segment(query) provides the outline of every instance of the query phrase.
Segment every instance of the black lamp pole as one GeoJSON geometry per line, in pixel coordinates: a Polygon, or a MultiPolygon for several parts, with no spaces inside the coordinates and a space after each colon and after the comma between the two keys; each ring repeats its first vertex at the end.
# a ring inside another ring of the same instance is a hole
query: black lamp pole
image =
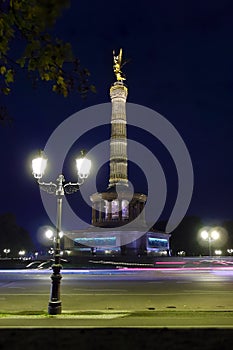
{"type": "Polygon", "coordinates": [[[48,313],[51,315],[61,314],[62,310],[62,304],[60,296],[60,288],[62,275],[60,274],[62,268],[61,261],[61,254],[60,256],[61,247],[60,243],[61,237],[61,230],[62,208],[62,199],[65,193],[70,194],[74,193],[78,191],[80,186],[84,183],[84,180],[88,177],[91,165],[91,162],[85,158],[85,153],[83,150],[81,153],[81,158],[77,159],[76,162],[78,173],[79,182],[71,183],[71,182],[64,184],[65,180],[64,176],[62,174],[58,176],[56,183],[50,182],[48,183],[40,181],[44,173],[47,161],[43,156],[41,151],[39,154],[39,157],[34,159],[32,162],[33,174],[37,181],[41,189],[45,191],[50,194],[55,194],[57,199],[57,211],[56,234],[54,240],[54,263],[52,267],[53,272],[51,276],[52,283],[51,286],[50,298],[48,306],[48,313]]]}
{"type": "Polygon", "coordinates": [[[60,299],[60,284],[62,276],[60,272],[62,268],[60,250],[61,252],[60,239],[61,227],[62,205],[62,197],[64,194],[63,181],[64,183],[64,176],[60,174],[56,182],[58,183],[56,192],[57,200],[57,216],[56,235],[54,241],[54,264],[52,265],[53,273],[51,276],[52,283],[51,287],[50,298],[48,308],[48,313],[51,315],[61,314],[62,310],[62,303],[60,299]]]}
{"type": "Polygon", "coordinates": [[[63,184],[65,180],[63,174],[59,175],[57,180],[57,184],[51,182],[49,183],[41,182],[38,179],[38,183],[41,189],[51,194],[55,194],[57,198],[57,211],[56,234],[54,240],[54,263],[52,267],[53,272],[51,276],[52,283],[51,285],[50,298],[48,306],[48,314],[53,315],[61,314],[62,310],[62,304],[60,294],[61,279],[62,279],[61,271],[62,267],[61,262],[61,254],[60,256],[61,247],[60,243],[61,239],[61,229],[62,207],[62,200],[64,193],[69,194],[74,193],[79,190],[79,186],[84,182],[84,178],[80,180],[82,181],[75,183],[68,182],[70,183],[63,184]]]}

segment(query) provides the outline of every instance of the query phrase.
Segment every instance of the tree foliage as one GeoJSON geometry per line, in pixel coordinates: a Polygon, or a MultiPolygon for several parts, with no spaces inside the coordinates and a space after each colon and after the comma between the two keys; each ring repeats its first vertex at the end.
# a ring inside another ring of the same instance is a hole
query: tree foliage
{"type": "Polygon", "coordinates": [[[204,249],[207,255],[208,253],[208,248],[201,247],[198,241],[198,232],[204,225],[201,218],[196,216],[185,216],[181,222],[178,226],[172,233],[171,238],[171,242],[170,240],[172,250],[174,255],[176,255],[178,251],[185,251],[187,256],[192,256],[199,255],[204,249]]]}
{"type": "Polygon", "coordinates": [[[4,254],[3,253],[3,249],[7,248],[8,249],[9,248],[14,255],[17,255],[19,250],[25,249],[28,251],[32,250],[34,246],[33,245],[32,241],[28,232],[23,228],[18,225],[16,221],[15,215],[11,213],[0,214],[0,255],[4,254]]]}
{"type": "Polygon", "coordinates": [[[90,85],[88,81],[89,73],[87,69],[82,67],[78,58],[74,56],[70,43],[64,41],[53,34],[54,25],[64,9],[69,7],[70,0],[0,0],[0,89],[2,93],[6,95],[10,94],[13,84],[17,77],[17,73],[18,69],[23,69],[35,85],[39,81],[51,82],[51,90],[66,97],[71,91],[78,91],[82,96],[86,96],[87,92],[94,91],[94,86],[90,85]]]}

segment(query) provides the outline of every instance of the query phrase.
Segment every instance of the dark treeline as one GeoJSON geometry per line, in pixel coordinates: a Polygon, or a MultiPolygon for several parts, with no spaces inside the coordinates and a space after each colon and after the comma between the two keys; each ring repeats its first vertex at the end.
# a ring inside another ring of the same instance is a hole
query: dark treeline
{"type": "Polygon", "coordinates": [[[3,251],[5,249],[10,249],[10,253],[9,256],[18,256],[18,252],[21,250],[29,251],[33,251],[34,247],[29,233],[23,228],[18,225],[16,219],[15,215],[11,213],[5,213],[0,215],[0,256],[4,257],[5,255],[3,251]]]}

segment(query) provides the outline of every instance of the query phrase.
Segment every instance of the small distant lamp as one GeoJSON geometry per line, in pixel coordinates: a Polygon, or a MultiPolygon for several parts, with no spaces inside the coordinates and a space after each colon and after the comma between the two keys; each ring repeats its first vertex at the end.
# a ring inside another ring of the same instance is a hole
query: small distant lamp
{"type": "Polygon", "coordinates": [[[45,234],[46,238],[51,239],[53,238],[54,234],[52,230],[51,229],[47,229],[49,230],[46,230],[45,234]]]}
{"type": "Polygon", "coordinates": [[[210,235],[211,233],[211,237],[214,241],[215,240],[219,239],[220,235],[218,231],[216,230],[215,230],[211,231],[210,235]]]}
{"type": "Polygon", "coordinates": [[[25,250],[20,250],[18,254],[19,254],[20,257],[22,257],[26,254],[25,250]]]}
{"type": "Polygon", "coordinates": [[[207,240],[209,236],[209,234],[206,230],[202,230],[204,231],[201,231],[201,237],[205,240],[207,240]]]}

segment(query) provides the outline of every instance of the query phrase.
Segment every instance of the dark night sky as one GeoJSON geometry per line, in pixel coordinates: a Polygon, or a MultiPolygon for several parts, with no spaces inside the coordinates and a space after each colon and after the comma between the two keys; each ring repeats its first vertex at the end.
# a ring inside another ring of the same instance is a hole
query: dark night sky
{"type": "MultiPolygon", "coordinates": [[[[65,11],[56,28],[57,35],[70,42],[81,61],[91,72],[91,82],[97,87],[97,94],[91,95],[83,102],[78,95],[72,94],[67,99],[50,92],[50,87],[43,83],[34,91],[28,79],[20,74],[11,97],[2,98],[14,120],[12,127],[0,127],[1,153],[1,190],[0,213],[15,212],[18,223],[35,235],[40,226],[50,223],[41,202],[38,188],[32,178],[28,164],[32,151],[43,148],[54,129],[64,120],[75,112],[89,106],[110,101],[109,88],[114,81],[112,66],[112,50],[122,47],[124,56],[132,60],[125,67],[129,91],[128,102],[136,103],[154,109],[168,119],[179,132],[186,144],[193,162],[195,183],[193,197],[187,214],[200,216],[206,224],[219,224],[224,220],[232,219],[233,175],[232,159],[233,77],[233,4],[231,0],[147,1],[128,1],[107,2],[103,1],[81,2],[72,0],[70,9],[65,11]]],[[[167,163],[164,152],[158,144],[158,149],[153,149],[164,168],[165,173],[173,167],[167,163]]],[[[95,142],[100,142],[100,135],[96,132],[91,141],[83,140],[85,148],[91,148],[95,142]]],[[[174,200],[174,189],[173,182],[176,175],[173,168],[174,175],[170,180],[170,199],[174,200]]],[[[138,191],[143,190],[136,178],[135,187],[138,191]]],[[[141,136],[135,133],[135,138],[143,143],[141,136]]],[[[150,138],[144,144],[150,148],[150,138]]],[[[75,200],[79,206],[78,194],[75,200]]],[[[128,133],[134,134],[133,130],[128,133]]]]}

